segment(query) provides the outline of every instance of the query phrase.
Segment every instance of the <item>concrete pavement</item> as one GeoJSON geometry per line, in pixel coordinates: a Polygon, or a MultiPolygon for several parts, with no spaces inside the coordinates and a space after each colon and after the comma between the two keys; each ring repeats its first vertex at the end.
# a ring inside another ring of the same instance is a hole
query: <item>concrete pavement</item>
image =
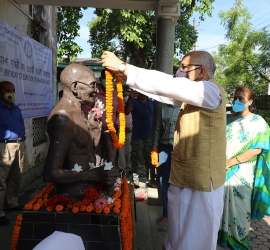
{"type": "MultiPolygon", "coordinates": [[[[137,250],[161,250],[161,247],[167,232],[167,223],[160,225],[156,224],[156,220],[162,213],[162,205],[148,205],[147,200],[143,201],[137,201],[136,204],[137,219],[136,226],[136,234],[137,250]]],[[[262,221],[252,221],[249,233],[250,246],[250,250],[270,250],[270,217],[266,216],[262,221]]],[[[14,223],[15,223],[16,217],[20,212],[11,210],[6,212],[7,217],[11,220],[11,224],[7,226],[0,226],[0,250],[11,250],[11,241],[14,223]]],[[[37,179],[22,192],[21,193],[19,199],[20,204],[25,204],[33,198],[45,184],[41,177],[37,179]]],[[[157,194],[155,189],[148,189],[148,195],[153,197],[157,194]]],[[[145,179],[141,178],[140,187],[146,190],[145,183],[145,179]]],[[[230,249],[217,246],[217,250],[230,249]]]]}

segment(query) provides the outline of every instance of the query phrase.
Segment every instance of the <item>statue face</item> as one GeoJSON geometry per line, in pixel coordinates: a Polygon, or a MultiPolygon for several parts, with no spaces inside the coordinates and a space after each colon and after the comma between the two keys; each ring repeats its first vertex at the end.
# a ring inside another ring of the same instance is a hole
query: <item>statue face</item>
{"type": "Polygon", "coordinates": [[[89,79],[84,78],[79,81],[76,81],[77,95],[76,97],[82,101],[83,102],[89,102],[93,103],[95,101],[96,89],[96,80],[92,78],[92,75],[89,79]]]}

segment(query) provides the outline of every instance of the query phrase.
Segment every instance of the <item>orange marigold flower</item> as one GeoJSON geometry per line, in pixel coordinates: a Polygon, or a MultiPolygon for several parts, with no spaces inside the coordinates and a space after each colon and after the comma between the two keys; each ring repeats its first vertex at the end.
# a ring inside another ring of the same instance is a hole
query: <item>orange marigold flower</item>
{"type": "Polygon", "coordinates": [[[46,207],[47,205],[48,199],[46,197],[43,201],[43,203],[46,207]]]}
{"type": "Polygon", "coordinates": [[[17,220],[21,220],[22,222],[23,216],[24,215],[20,214],[18,215],[17,216],[17,220]]]}
{"type": "Polygon", "coordinates": [[[38,211],[41,207],[39,203],[36,203],[33,207],[33,209],[34,211],[38,211]]]}
{"type": "Polygon", "coordinates": [[[32,201],[29,202],[32,203],[34,205],[37,201],[38,199],[34,197],[32,200],[32,201]]]}
{"type": "Polygon", "coordinates": [[[120,213],[120,209],[117,207],[115,207],[114,206],[113,211],[115,214],[119,214],[120,213]]]}
{"type": "Polygon", "coordinates": [[[56,213],[57,212],[61,212],[62,211],[64,207],[61,205],[57,205],[55,208],[56,213]]]}
{"type": "Polygon", "coordinates": [[[27,211],[32,210],[33,206],[33,204],[32,203],[28,203],[24,206],[24,210],[29,210],[27,211]]]}
{"type": "Polygon", "coordinates": [[[90,213],[91,212],[94,210],[94,207],[92,203],[90,205],[86,207],[86,212],[90,213]]]}
{"type": "Polygon", "coordinates": [[[102,212],[102,208],[95,208],[95,212],[97,213],[101,213],[102,212]]]}
{"type": "Polygon", "coordinates": [[[14,230],[13,228],[14,232],[19,232],[21,227],[17,225],[14,225],[14,230]]]}
{"type": "Polygon", "coordinates": [[[115,202],[119,202],[121,205],[121,199],[117,198],[113,201],[115,202]]]}
{"type": "Polygon", "coordinates": [[[41,199],[38,199],[37,203],[39,203],[42,207],[43,202],[44,201],[40,198],[41,199]]]}
{"type": "Polygon", "coordinates": [[[120,208],[121,207],[121,203],[119,202],[114,202],[114,207],[120,208]]]}
{"type": "Polygon", "coordinates": [[[18,220],[17,219],[15,223],[17,226],[21,226],[22,222],[23,221],[18,220]]]}
{"type": "Polygon", "coordinates": [[[51,193],[54,188],[54,187],[53,185],[50,189],[48,189],[47,193],[46,191],[47,194],[51,193]]]}
{"type": "Polygon", "coordinates": [[[79,208],[77,207],[73,207],[72,209],[72,213],[78,213],[79,212],[79,208]]]}
{"type": "Polygon", "coordinates": [[[67,207],[68,209],[72,209],[73,206],[71,202],[70,201],[67,205],[67,207]]]}
{"type": "Polygon", "coordinates": [[[106,214],[110,213],[110,208],[109,207],[105,207],[103,210],[104,213],[106,214]]]}
{"type": "Polygon", "coordinates": [[[113,203],[111,203],[106,206],[110,209],[113,207],[113,203]]]}
{"type": "Polygon", "coordinates": [[[40,193],[35,196],[35,197],[37,200],[43,197],[42,196],[40,193]]]}
{"type": "Polygon", "coordinates": [[[85,204],[84,206],[83,204],[80,208],[80,212],[85,212],[86,208],[85,204]]]}
{"type": "Polygon", "coordinates": [[[120,189],[116,191],[112,197],[113,198],[119,198],[120,197],[122,192],[121,191],[120,189]]]}
{"type": "Polygon", "coordinates": [[[49,206],[45,209],[49,212],[50,212],[55,208],[53,206],[49,206]]]}

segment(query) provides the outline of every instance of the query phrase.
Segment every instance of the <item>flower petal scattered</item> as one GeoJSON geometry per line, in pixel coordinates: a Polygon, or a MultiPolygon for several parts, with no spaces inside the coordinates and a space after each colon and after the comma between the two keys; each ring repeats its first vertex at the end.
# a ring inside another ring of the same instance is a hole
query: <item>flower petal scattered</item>
{"type": "Polygon", "coordinates": [[[110,204],[114,202],[115,200],[115,198],[113,198],[109,197],[108,200],[108,204],[110,204]]]}
{"type": "Polygon", "coordinates": [[[109,163],[105,161],[104,164],[105,164],[104,169],[105,170],[111,170],[113,167],[112,162],[109,162],[109,163]]]}
{"type": "Polygon", "coordinates": [[[79,172],[83,171],[82,166],[80,166],[76,163],[74,166],[75,167],[70,170],[74,171],[79,172]]]}
{"type": "Polygon", "coordinates": [[[96,165],[93,163],[89,162],[90,169],[88,170],[94,169],[92,168],[96,168],[96,165]]]}

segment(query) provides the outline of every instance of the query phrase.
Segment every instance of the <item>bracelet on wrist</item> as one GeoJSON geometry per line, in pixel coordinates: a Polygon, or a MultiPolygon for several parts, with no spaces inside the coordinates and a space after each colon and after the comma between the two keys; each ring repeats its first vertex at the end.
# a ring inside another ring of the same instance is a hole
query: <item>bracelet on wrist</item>
{"type": "Polygon", "coordinates": [[[234,158],[236,159],[238,163],[241,163],[237,157],[234,158]]]}

